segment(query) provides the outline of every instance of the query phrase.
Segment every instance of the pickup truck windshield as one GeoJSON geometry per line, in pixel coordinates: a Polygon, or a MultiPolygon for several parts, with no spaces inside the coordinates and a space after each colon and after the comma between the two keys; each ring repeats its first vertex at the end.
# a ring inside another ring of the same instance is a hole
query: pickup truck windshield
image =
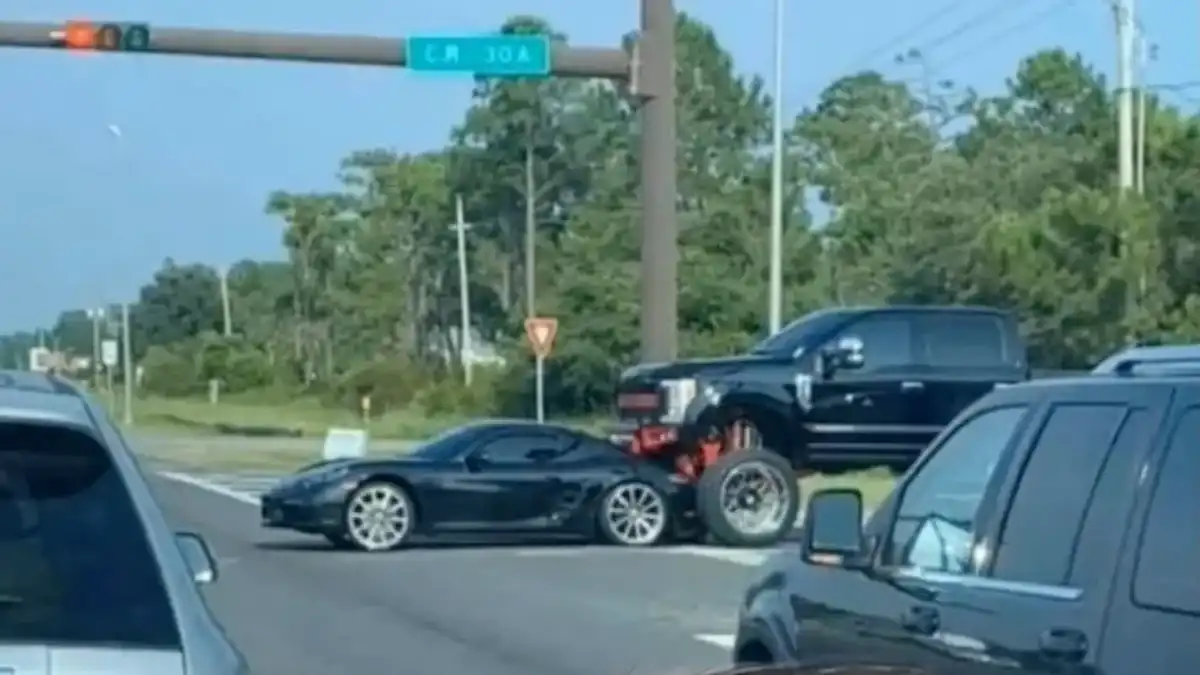
{"type": "Polygon", "coordinates": [[[768,337],[751,349],[751,354],[773,356],[792,356],[800,348],[812,346],[814,342],[822,340],[841,326],[852,313],[842,310],[821,310],[806,315],[792,322],[776,333],[768,337]]]}
{"type": "Polygon", "coordinates": [[[0,423],[0,644],[16,642],[179,649],[180,638],[172,608],[158,565],[133,501],[107,450],[84,433],[58,427],[32,424],[0,423]]]}

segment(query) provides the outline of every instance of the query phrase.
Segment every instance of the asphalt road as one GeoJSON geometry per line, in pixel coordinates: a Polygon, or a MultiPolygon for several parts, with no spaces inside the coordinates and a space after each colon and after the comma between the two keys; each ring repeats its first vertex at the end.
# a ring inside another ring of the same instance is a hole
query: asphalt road
{"type": "Polygon", "coordinates": [[[549,547],[427,548],[374,556],[331,550],[322,541],[261,530],[252,496],[236,499],[177,482],[156,478],[153,485],[174,527],[203,534],[220,562],[221,579],[207,590],[208,601],[257,674],[318,675],[396,673],[465,673],[496,675],[668,675],[728,665],[728,650],[713,645],[713,636],[731,633],[737,598],[755,573],[752,564],[731,562],[727,552],[693,549],[633,551],[604,547],[549,547]]]}

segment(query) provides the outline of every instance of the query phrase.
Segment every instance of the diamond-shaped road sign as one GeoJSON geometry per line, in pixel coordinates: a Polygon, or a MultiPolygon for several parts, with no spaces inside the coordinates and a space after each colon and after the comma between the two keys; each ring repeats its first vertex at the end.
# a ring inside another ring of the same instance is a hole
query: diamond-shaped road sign
{"type": "Polygon", "coordinates": [[[526,319],[525,324],[526,337],[536,357],[544,359],[551,353],[558,328],[558,319],[548,317],[535,317],[526,319]]]}

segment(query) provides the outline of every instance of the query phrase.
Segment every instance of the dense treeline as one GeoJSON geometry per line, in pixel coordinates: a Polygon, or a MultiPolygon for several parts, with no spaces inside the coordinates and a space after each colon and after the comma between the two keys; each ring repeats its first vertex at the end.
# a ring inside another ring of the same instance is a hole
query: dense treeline
{"type": "MultiPolygon", "coordinates": [[[[211,267],[167,262],[142,290],[134,312],[134,347],[149,390],[165,395],[195,395],[214,377],[228,390],[273,390],[283,397],[307,390],[344,404],[372,391],[379,406],[419,405],[427,410],[500,408],[512,413],[528,404],[532,378],[519,327],[529,308],[562,321],[557,350],[548,366],[548,398],[555,413],[579,413],[607,406],[615,373],[637,359],[637,128],[632,99],[620,88],[601,81],[479,81],[466,114],[443,150],[410,156],[381,148],[353,152],[338,167],[339,188],[326,194],[275,192],[265,206],[285,223],[286,262],[243,261],[229,272],[234,336],[223,338],[218,276],[211,267]],[[476,331],[508,362],[478,370],[470,391],[461,385],[459,365],[443,355],[458,353],[459,285],[452,221],[455,194],[466,198],[472,320],[476,331]],[[527,219],[536,225],[534,286],[526,284],[527,219]]],[[[1150,96],[1145,195],[1117,196],[1115,99],[1104,79],[1079,58],[1052,50],[1021,61],[1002,93],[988,97],[945,81],[930,89],[863,71],[828,85],[816,105],[797,116],[788,134],[784,314],[794,316],[823,305],[897,302],[976,303],[1005,307],[1019,313],[1040,367],[1080,368],[1127,339],[1200,339],[1200,121],[1150,96]]],[[[770,100],[760,79],[740,76],[708,27],[682,16],[679,23],[680,350],[687,355],[727,353],[744,347],[764,331],[768,253],[770,100]]],[[[52,334],[65,350],[91,353],[91,324],[81,310],[62,314],[52,334]]],[[[551,31],[535,18],[516,18],[506,31],[551,31]]],[[[9,337],[8,350],[28,347],[31,335],[9,337]]]]}

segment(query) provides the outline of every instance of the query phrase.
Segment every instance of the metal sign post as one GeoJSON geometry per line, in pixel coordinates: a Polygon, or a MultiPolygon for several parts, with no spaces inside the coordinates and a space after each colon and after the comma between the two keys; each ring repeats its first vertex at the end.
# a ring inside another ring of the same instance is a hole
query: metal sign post
{"type": "Polygon", "coordinates": [[[557,318],[537,317],[526,319],[525,324],[526,337],[535,356],[536,398],[536,413],[538,423],[544,423],[545,419],[544,390],[544,362],[546,358],[552,351],[558,327],[557,318]]]}

